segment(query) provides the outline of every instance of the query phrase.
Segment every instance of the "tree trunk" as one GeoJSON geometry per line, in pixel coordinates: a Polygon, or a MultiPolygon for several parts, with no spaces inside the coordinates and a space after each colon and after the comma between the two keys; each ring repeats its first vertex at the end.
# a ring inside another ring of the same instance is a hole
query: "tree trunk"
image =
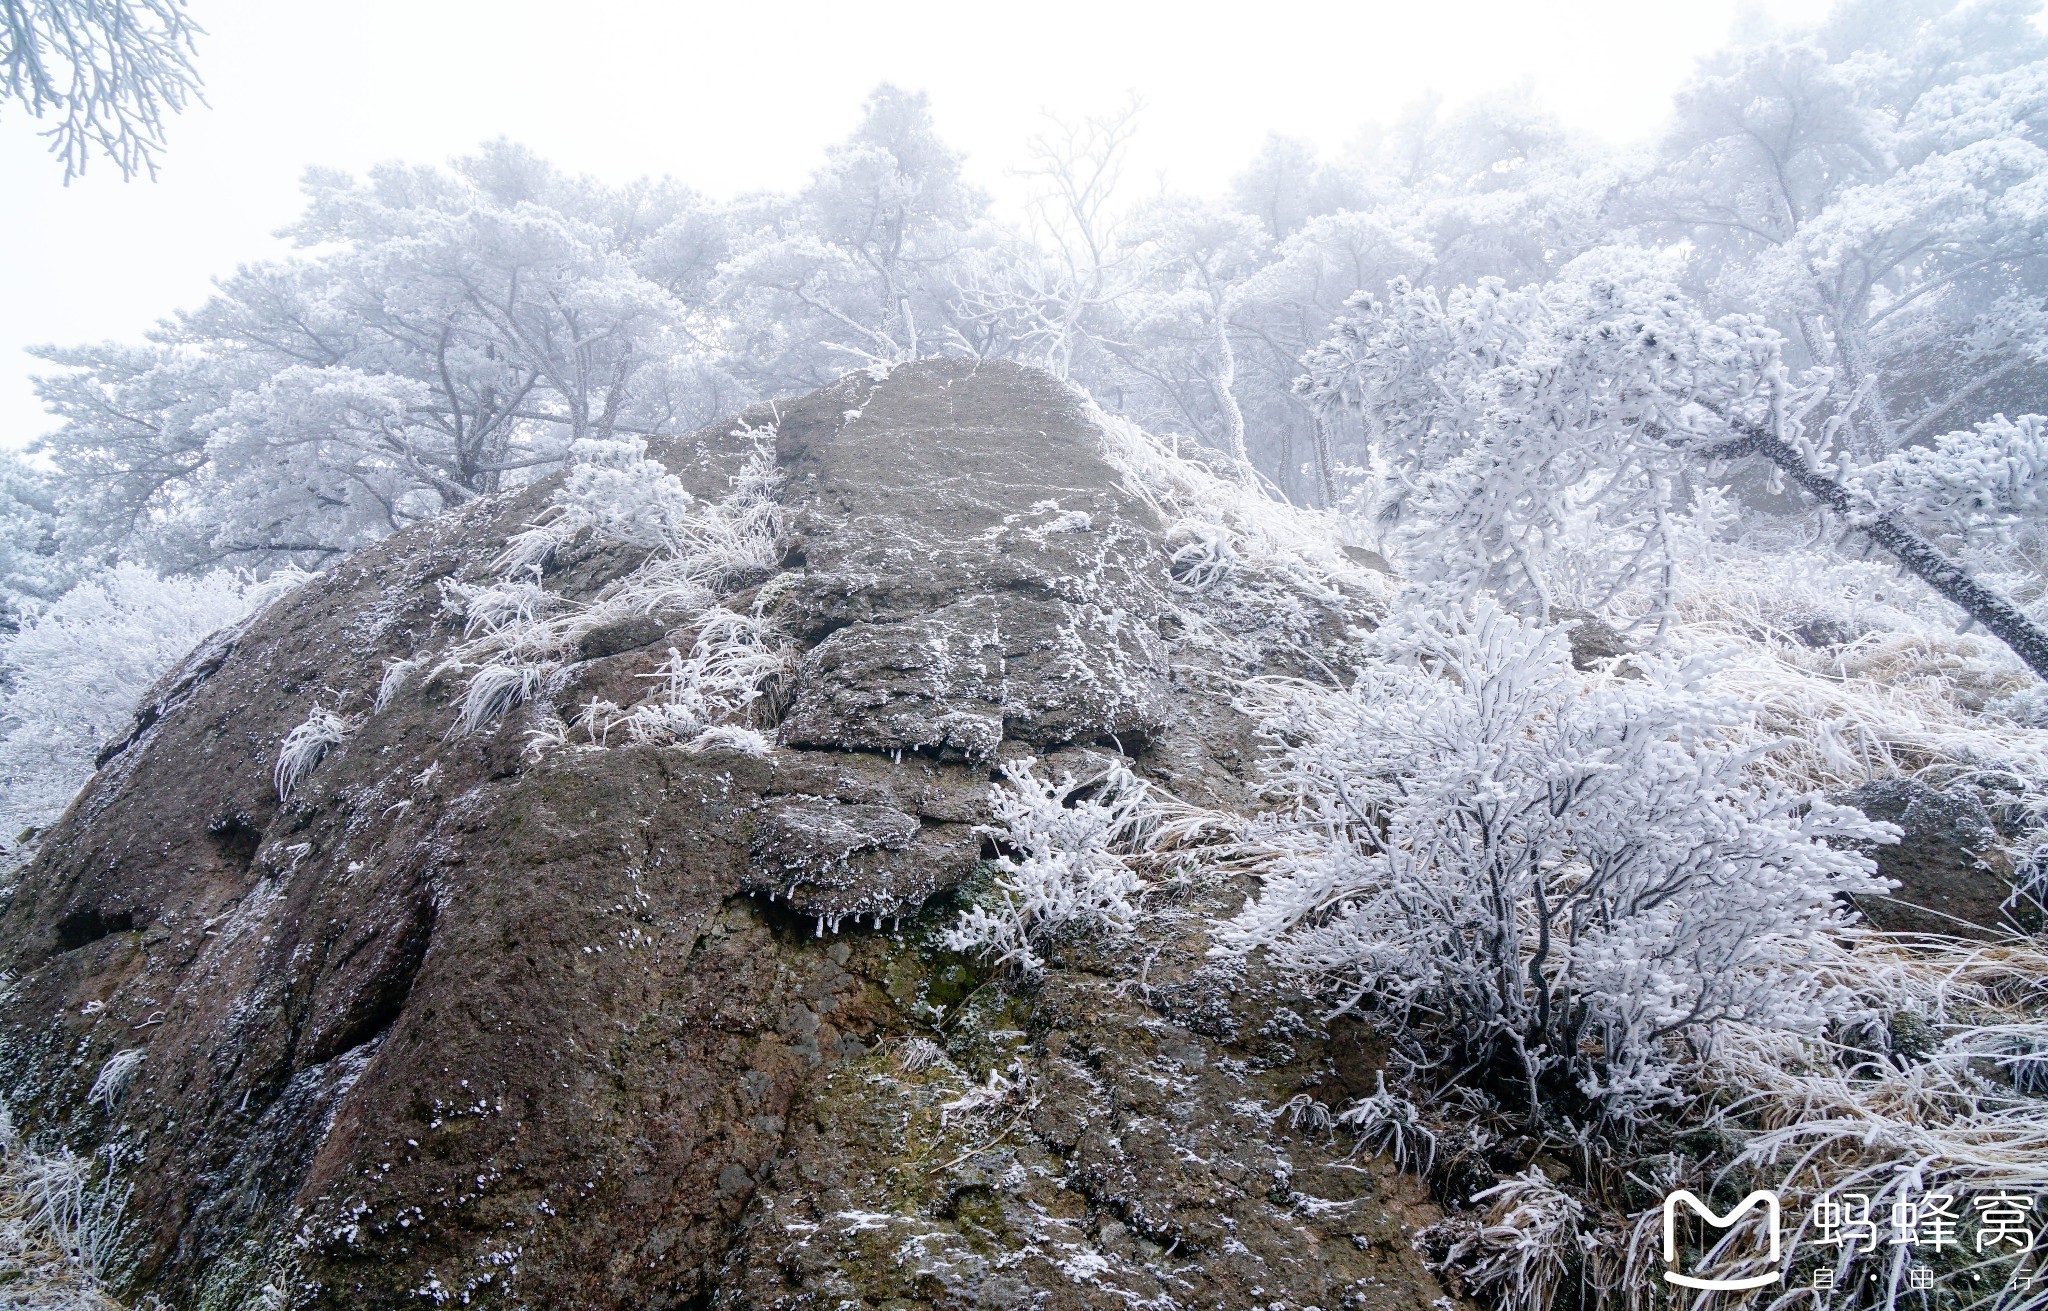
{"type": "Polygon", "coordinates": [[[1337,502],[1337,491],[1335,482],[1331,441],[1326,423],[1320,411],[1312,411],[1313,443],[1317,472],[1325,510],[1334,509],[1337,502]]]}
{"type": "Polygon", "coordinates": [[[1234,394],[1236,365],[1234,349],[1228,335],[1227,318],[1219,308],[1215,321],[1218,352],[1218,369],[1211,381],[1225,420],[1227,438],[1241,477],[1248,484],[1256,482],[1247,449],[1245,423],[1242,411],[1234,394]]]}
{"type": "Polygon", "coordinates": [[[1979,582],[1897,514],[1863,504],[1841,483],[1813,468],[1799,450],[1770,432],[1744,426],[1741,438],[1706,449],[1711,458],[1734,458],[1754,454],[1767,459],[1811,495],[1837,513],[1906,568],[2005,643],[2038,676],[2048,681],[2048,631],[2035,623],[2011,601],[1979,582]]]}

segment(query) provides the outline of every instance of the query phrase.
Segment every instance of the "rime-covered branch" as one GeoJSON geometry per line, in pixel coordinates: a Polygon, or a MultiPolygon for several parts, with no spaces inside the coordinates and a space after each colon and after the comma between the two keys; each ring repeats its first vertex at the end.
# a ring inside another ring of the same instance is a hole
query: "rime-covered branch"
{"type": "Polygon", "coordinates": [[[45,132],[52,153],[63,162],[66,182],[83,173],[92,155],[104,155],[129,179],[141,172],[155,177],[164,141],[164,119],[199,97],[200,82],[191,59],[200,30],[187,14],[185,0],[0,0],[0,94],[22,105],[33,118],[55,120],[45,132]]]}

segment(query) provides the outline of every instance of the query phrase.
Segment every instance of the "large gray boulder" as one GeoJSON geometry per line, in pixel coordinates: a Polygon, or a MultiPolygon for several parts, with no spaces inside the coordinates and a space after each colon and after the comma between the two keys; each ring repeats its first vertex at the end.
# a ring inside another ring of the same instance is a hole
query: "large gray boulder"
{"type": "MultiPolygon", "coordinates": [[[[786,525],[780,560],[726,586],[725,604],[777,624],[796,654],[755,711],[770,748],[565,740],[550,713],[645,695],[691,621],[656,610],[585,630],[543,687],[484,732],[454,732],[464,621],[448,599],[498,578],[506,540],[545,513],[555,482],[480,502],[344,562],[203,649],[164,683],[0,909],[0,960],[15,981],[0,1005],[0,1091],[31,1142],[102,1153],[126,1199],[113,1282],[172,1307],[618,1307],[1434,1307],[1444,1295],[1408,1242],[1435,1215],[1416,1187],[1285,1105],[1302,1093],[1327,1107],[1372,1086],[1371,1046],[1299,1025],[1278,1042],[1264,1021],[1288,996],[1274,980],[1209,965],[1201,923],[1242,891],[1219,888],[1151,901],[1133,937],[1060,945],[1042,977],[1027,981],[944,951],[939,933],[986,882],[984,823],[999,766],[1025,753],[1082,771],[1112,752],[1191,802],[1243,808],[1257,742],[1217,680],[1334,660],[1348,626],[1369,620],[1369,579],[1277,576],[1187,528],[1113,454],[1093,415],[1052,379],[1007,365],[930,361],[743,416],[773,430],[786,525]],[[279,746],[317,701],[351,728],[278,800],[279,746]],[[126,1089],[94,1081],[127,1051],[126,1089]],[[417,671],[378,695],[390,661],[417,671]]],[[[645,552],[585,535],[558,550],[542,583],[558,604],[577,605],[644,566],[645,552]]],[[[720,495],[746,448],[727,424],[655,450],[700,496],[720,495]]]]}

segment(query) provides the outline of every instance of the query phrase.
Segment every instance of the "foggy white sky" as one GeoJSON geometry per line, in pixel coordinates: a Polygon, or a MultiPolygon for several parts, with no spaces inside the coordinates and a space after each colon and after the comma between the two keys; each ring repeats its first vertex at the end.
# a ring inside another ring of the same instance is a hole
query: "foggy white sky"
{"type": "MultiPolygon", "coordinates": [[[[500,134],[525,142],[562,166],[612,179],[667,172],[711,194],[795,185],[856,119],[863,95],[880,80],[929,91],[942,134],[969,155],[969,173],[995,191],[1045,108],[1071,115],[1110,108],[1135,89],[1147,102],[1132,177],[1211,191],[1243,165],[1269,130],[1310,138],[1327,151],[1431,89],[1454,101],[1520,83],[1569,123],[1621,141],[1650,133],[1695,60],[1724,42],[1747,0],[1346,0],[1233,7],[1110,0],[1042,0],[999,6],[950,1],[873,7],[806,1],[589,0],[577,5],[511,0],[191,0],[207,31],[198,55],[210,103],[175,122],[162,179],[125,184],[103,161],[67,189],[26,116],[9,104],[0,119],[0,447],[24,445],[51,425],[31,394],[26,344],[133,337],[161,315],[204,299],[211,277],[283,249],[270,235],[297,212],[297,176],[311,162],[357,169],[389,157],[436,162],[500,134]]],[[[1771,0],[1773,18],[1795,24],[1820,16],[1827,0],[1771,0]]]]}

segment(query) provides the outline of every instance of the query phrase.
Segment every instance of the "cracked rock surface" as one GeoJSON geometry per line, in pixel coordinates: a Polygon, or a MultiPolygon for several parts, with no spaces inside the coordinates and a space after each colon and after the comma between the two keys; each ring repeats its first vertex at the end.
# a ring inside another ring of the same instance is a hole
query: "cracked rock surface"
{"type": "MultiPolygon", "coordinates": [[[[175,1308],[1210,1307],[1424,1308],[1446,1297],[1408,1242],[1434,1216],[1414,1185],[1301,1111],[1369,1089],[1375,1057],[1356,1035],[1266,1024],[1288,995],[1276,981],[1211,965],[1201,926],[1244,889],[1200,889],[1147,910],[1131,938],[1060,947],[1042,978],[1013,979],[943,950],[942,930],[985,885],[990,788],[1000,762],[1029,753],[1081,772],[1108,751],[1191,802],[1242,809],[1258,744],[1209,675],[1245,674],[1189,642],[1162,515],[1119,479],[1084,408],[1052,379],[1008,365],[932,360],[747,413],[746,424],[773,428],[787,536],[779,567],[740,596],[788,634],[794,661],[769,703],[766,755],[721,747],[548,745],[540,697],[482,733],[451,733],[461,678],[422,673],[376,704],[388,661],[432,669],[462,636],[444,584],[488,582],[505,541],[546,509],[553,481],[478,502],[343,562],[200,649],[164,681],[0,908],[0,1093],[30,1140],[94,1152],[126,1190],[115,1289],[175,1308]],[[273,773],[281,741],[317,701],[352,725],[281,805],[273,773]],[[107,1060],[142,1051],[124,1093],[87,1095],[107,1060]]],[[[685,635],[652,616],[590,630],[552,687],[562,700],[635,694],[685,635]]],[[[653,447],[694,493],[716,497],[745,453],[727,424],[653,447]]],[[[546,585],[573,603],[637,566],[633,552],[584,543],[554,561],[546,585]]],[[[1304,601],[1284,617],[1290,633],[1346,622],[1304,601]]],[[[1263,620],[1238,606],[1228,618],[1253,649],[1263,620]]]]}

